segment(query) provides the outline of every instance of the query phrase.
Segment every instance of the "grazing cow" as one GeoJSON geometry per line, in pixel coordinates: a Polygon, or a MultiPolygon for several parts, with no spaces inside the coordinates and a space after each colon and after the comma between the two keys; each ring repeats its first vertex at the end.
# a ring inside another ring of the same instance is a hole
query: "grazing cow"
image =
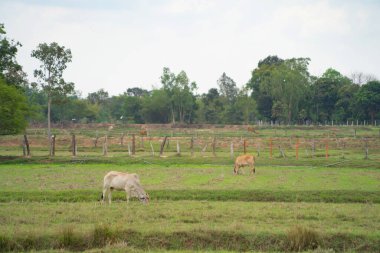
{"type": "Polygon", "coordinates": [[[255,173],[255,167],[254,165],[255,161],[255,157],[252,155],[241,155],[236,158],[234,168],[234,174],[238,174],[240,167],[243,167],[249,165],[251,174],[255,173]]]}
{"type": "Polygon", "coordinates": [[[145,204],[149,202],[149,195],[145,192],[140,183],[139,176],[134,173],[130,174],[121,172],[111,171],[105,175],[104,180],[102,198],[102,204],[107,197],[110,205],[111,204],[112,190],[126,191],[127,204],[129,202],[129,197],[138,197],[141,202],[145,204]]]}

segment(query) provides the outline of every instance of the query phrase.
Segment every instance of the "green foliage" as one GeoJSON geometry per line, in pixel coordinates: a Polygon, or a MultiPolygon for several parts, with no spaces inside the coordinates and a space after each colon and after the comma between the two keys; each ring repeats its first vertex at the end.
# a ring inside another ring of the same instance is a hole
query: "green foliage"
{"type": "Polygon", "coordinates": [[[176,120],[182,123],[192,123],[194,114],[196,107],[195,97],[193,93],[197,88],[196,82],[191,82],[187,76],[186,72],[182,71],[176,75],[170,71],[167,67],[163,69],[163,73],[161,77],[162,88],[166,92],[170,102],[170,107],[172,123],[176,123],[176,120]]]}
{"type": "Polygon", "coordinates": [[[56,42],[50,44],[44,43],[39,44],[36,50],[33,50],[31,56],[39,60],[41,64],[39,68],[34,71],[34,75],[37,79],[42,88],[49,98],[59,98],[63,95],[70,94],[74,89],[74,84],[65,82],[63,78],[63,71],[67,68],[67,63],[71,62],[72,58],[71,50],[67,49],[63,46],[59,46],[56,42]]]}
{"type": "Polygon", "coordinates": [[[28,107],[25,96],[16,88],[12,86],[7,85],[4,80],[0,79],[0,131],[0,135],[12,134],[16,134],[24,131],[27,125],[26,117],[28,113],[28,107]]]}
{"type": "Polygon", "coordinates": [[[169,96],[166,91],[162,89],[158,89],[151,92],[150,96],[144,97],[142,104],[143,105],[142,112],[143,117],[145,122],[150,123],[168,123],[170,120],[171,108],[171,104],[169,96]]]}
{"type": "Polygon", "coordinates": [[[310,59],[306,58],[302,58],[283,60],[276,57],[271,57],[259,62],[259,67],[252,72],[252,76],[250,80],[247,84],[247,87],[253,90],[252,95],[255,98],[258,105],[257,108],[263,117],[270,117],[270,119],[285,121],[289,123],[297,119],[297,114],[300,109],[299,106],[305,98],[310,81],[310,77],[307,69],[310,59]]]}
{"type": "Polygon", "coordinates": [[[313,105],[312,110],[316,120],[320,122],[329,121],[334,119],[337,120],[346,120],[350,116],[347,111],[350,106],[347,100],[348,99],[352,98],[355,87],[350,80],[346,77],[342,75],[337,71],[330,68],[319,78],[314,83],[311,88],[313,96],[312,97],[313,105]]]}
{"type": "Polygon", "coordinates": [[[21,65],[18,64],[16,60],[16,55],[18,51],[18,48],[22,46],[20,42],[14,42],[13,40],[9,40],[3,35],[6,34],[5,29],[3,24],[0,24],[0,76],[4,81],[10,85],[13,85],[19,88],[21,88],[25,86],[27,82],[26,77],[26,73],[22,69],[21,65]]]}
{"type": "Polygon", "coordinates": [[[371,81],[361,87],[356,95],[356,103],[361,107],[363,111],[369,115],[370,115],[373,124],[376,115],[379,115],[380,107],[380,82],[378,81],[371,81]]]}

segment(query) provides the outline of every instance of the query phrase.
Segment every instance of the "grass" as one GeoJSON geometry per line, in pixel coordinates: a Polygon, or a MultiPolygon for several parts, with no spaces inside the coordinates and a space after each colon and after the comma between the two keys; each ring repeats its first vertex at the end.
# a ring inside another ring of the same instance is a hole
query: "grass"
{"type": "MultiPolygon", "coordinates": [[[[21,158],[21,149],[17,143],[19,136],[0,136],[0,251],[29,251],[62,252],[66,251],[111,252],[235,252],[252,251],[265,252],[300,251],[327,252],[341,251],[380,252],[380,154],[378,127],[358,127],[354,139],[352,127],[269,127],[256,129],[260,132],[253,138],[243,127],[235,130],[221,128],[209,129],[153,129],[149,132],[156,138],[152,140],[157,156],[151,157],[149,142],[145,140],[145,148],[139,148],[136,156],[128,157],[126,146],[122,147],[117,143],[122,131],[136,132],[137,128],[122,129],[116,128],[109,134],[109,156],[101,156],[101,147],[94,148],[88,138],[95,138],[95,129],[75,129],[80,145],[78,157],[71,157],[69,150],[70,141],[67,130],[56,129],[58,148],[55,158],[47,157],[46,139],[42,130],[29,130],[32,149],[32,158],[21,158]],[[151,197],[151,205],[144,206],[135,200],[126,205],[124,192],[114,192],[112,205],[101,205],[98,201],[101,192],[103,176],[111,170],[139,173],[142,184],[151,197]],[[259,145],[261,149],[256,161],[256,174],[233,176],[232,171],[233,159],[230,158],[229,146],[232,139],[236,143],[235,156],[241,152],[240,136],[249,142],[248,152],[255,154],[259,145]],[[170,135],[170,147],[165,150],[163,158],[157,157],[160,137],[170,135]],[[217,155],[213,157],[210,144],[205,154],[200,152],[206,143],[211,143],[214,135],[218,136],[217,155]],[[369,137],[370,154],[369,159],[364,159],[362,137],[369,137]],[[189,138],[196,135],[195,156],[190,157],[189,138]],[[294,145],[298,137],[301,141],[299,160],[295,159],[294,145]],[[330,136],[329,160],[325,159],[324,141],[330,136]],[[310,143],[313,137],[316,141],[316,152],[311,159],[310,143]],[[274,143],[272,160],[267,145],[271,137],[274,143]],[[176,155],[176,137],[181,143],[181,156],[176,155]],[[282,159],[277,145],[281,145],[288,157],[282,159]],[[341,141],[346,143],[345,150],[341,149],[341,141]]],[[[105,134],[105,129],[98,136],[105,134]]]]}
{"type": "Polygon", "coordinates": [[[136,202],[131,202],[128,206],[123,202],[115,203],[110,206],[103,206],[93,203],[2,203],[0,210],[0,217],[3,217],[1,231],[4,247],[13,247],[11,243],[23,245],[25,238],[29,238],[31,245],[37,249],[42,249],[47,246],[81,250],[88,248],[103,246],[109,243],[124,241],[129,245],[138,248],[143,248],[216,250],[221,249],[238,251],[251,249],[260,250],[285,250],[294,247],[293,240],[287,237],[293,236],[291,230],[295,224],[309,230],[316,231],[321,237],[316,246],[341,250],[347,239],[353,240],[345,247],[367,247],[373,250],[378,249],[380,222],[378,214],[380,210],[380,205],[374,204],[332,204],[310,203],[277,203],[201,201],[155,201],[146,207],[136,202]],[[41,237],[49,241],[48,245],[40,245],[41,237]]]}

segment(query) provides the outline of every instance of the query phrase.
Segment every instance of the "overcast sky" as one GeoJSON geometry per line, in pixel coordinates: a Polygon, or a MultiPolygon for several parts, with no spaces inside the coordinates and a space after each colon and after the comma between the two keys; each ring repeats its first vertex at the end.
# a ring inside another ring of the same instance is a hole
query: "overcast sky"
{"type": "Polygon", "coordinates": [[[167,0],[135,1],[109,0],[68,0],[47,1],[37,0],[0,0],[0,23],[4,23],[8,37],[20,42],[24,45],[19,51],[17,59],[27,73],[30,81],[34,81],[33,70],[38,67],[38,61],[30,56],[31,52],[40,43],[54,41],[72,50],[73,59],[64,74],[65,79],[75,83],[76,89],[82,92],[83,96],[103,88],[113,95],[119,94],[131,87],[141,87],[147,89],[160,86],[160,78],[163,67],[169,67],[175,74],[184,69],[190,79],[198,84],[198,93],[206,92],[213,87],[217,87],[217,79],[225,72],[241,87],[249,80],[252,70],[256,67],[259,60],[269,55],[276,55],[283,59],[295,57],[311,57],[310,72],[314,75],[321,75],[329,66],[348,76],[356,71],[380,77],[380,0],[309,1],[285,0],[262,1],[246,0],[167,0]]]}

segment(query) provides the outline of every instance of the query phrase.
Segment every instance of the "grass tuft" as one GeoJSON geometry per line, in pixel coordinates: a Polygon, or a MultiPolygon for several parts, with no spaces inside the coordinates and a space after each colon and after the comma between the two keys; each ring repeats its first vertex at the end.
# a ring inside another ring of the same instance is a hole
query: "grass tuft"
{"type": "Polygon", "coordinates": [[[113,243],[115,238],[114,234],[108,225],[104,224],[99,224],[95,226],[93,233],[93,241],[92,246],[98,247],[102,247],[108,244],[112,244],[113,243]]]}
{"type": "Polygon", "coordinates": [[[289,249],[293,251],[303,251],[307,250],[316,249],[320,244],[320,235],[315,231],[311,229],[297,225],[293,227],[289,230],[287,234],[288,244],[289,249]]]}

